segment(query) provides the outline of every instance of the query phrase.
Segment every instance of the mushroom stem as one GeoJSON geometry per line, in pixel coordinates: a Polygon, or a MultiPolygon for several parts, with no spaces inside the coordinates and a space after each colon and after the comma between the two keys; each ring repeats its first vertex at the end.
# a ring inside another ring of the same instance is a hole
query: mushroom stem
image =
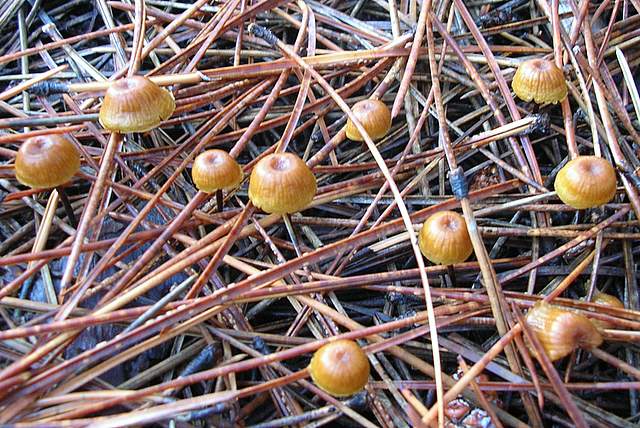
{"type": "Polygon", "coordinates": [[[223,210],[223,204],[224,202],[222,189],[218,189],[215,193],[217,209],[218,212],[222,212],[223,210]]]}
{"type": "Polygon", "coordinates": [[[532,114],[539,114],[540,110],[540,105],[536,103],[533,103],[532,112],[532,114]]]}
{"type": "Polygon", "coordinates": [[[75,228],[77,226],[77,222],[75,217],[74,210],[66,193],[63,187],[59,186],[56,189],[58,193],[68,219],[71,226],[75,228]]]}
{"type": "Polygon", "coordinates": [[[449,264],[449,265],[446,266],[447,271],[447,275],[449,276],[451,282],[451,286],[452,288],[456,288],[457,287],[457,283],[455,271],[453,268],[453,266],[449,264]]]}

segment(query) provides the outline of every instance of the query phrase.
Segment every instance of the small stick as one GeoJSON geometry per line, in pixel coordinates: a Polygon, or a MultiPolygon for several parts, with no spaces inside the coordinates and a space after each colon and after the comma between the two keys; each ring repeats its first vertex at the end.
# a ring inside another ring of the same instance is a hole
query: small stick
{"type": "MultiPolygon", "coordinates": [[[[60,285],[60,295],[63,296],[66,288],[70,285],[76,263],[80,255],[80,248],[83,243],[98,204],[103,195],[103,191],[106,184],[107,177],[113,165],[113,159],[122,141],[122,135],[113,133],[108,142],[101,161],[100,168],[97,179],[92,188],[79,225],[75,235],[72,247],[60,285]]],[[[78,302],[71,301],[59,313],[57,320],[65,319],[74,308],[78,302]]]]}
{"type": "Polygon", "coordinates": [[[127,77],[131,77],[135,75],[138,70],[139,70],[142,58],[142,51],[144,43],[146,13],[146,9],[144,0],[135,0],[135,15],[133,45],[132,44],[133,50],[127,73],[127,77]]]}
{"type": "Polygon", "coordinates": [[[253,212],[254,211],[254,207],[252,203],[248,203],[243,210],[237,217],[233,225],[224,239],[223,243],[218,247],[215,253],[205,268],[196,282],[186,295],[186,299],[195,298],[213,273],[218,267],[232,246],[238,238],[242,229],[253,212]]]}
{"type": "Polygon", "coordinates": [[[634,367],[610,354],[598,348],[594,348],[590,350],[592,355],[616,368],[630,376],[640,380],[640,371],[638,368],[634,367]]]}
{"type": "Polygon", "coordinates": [[[296,252],[297,256],[299,257],[302,255],[299,246],[297,238],[290,219],[289,215],[285,213],[286,214],[282,214],[282,218],[284,222],[286,228],[296,252]]]}
{"type": "Polygon", "coordinates": [[[77,225],[77,221],[75,216],[74,211],[67,194],[62,186],[58,186],[56,189],[60,197],[60,199],[64,207],[66,215],[69,220],[71,226],[75,228],[77,225]]]}
{"type": "MultiPolygon", "coordinates": [[[[579,156],[571,110],[568,97],[565,97],[561,102],[562,112],[567,145],[570,157],[573,159],[579,156]]],[[[551,17],[553,34],[554,56],[556,66],[562,70],[563,66],[562,51],[562,42],[560,34],[559,0],[552,0],[551,5],[551,17]]]]}
{"type": "Polygon", "coordinates": [[[126,328],[122,333],[122,334],[130,332],[140,326],[153,317],[158,313],[163,310],[164,306],[170,302],[189,286],[195,279],[197,275],[193,275],[174,288],[167,294],[159,300],[126,328]]]}
{"type": "Polygon", "coordinates": [[[46,72],[40,74],[35,77],[15,86],[8,89],[0,94],[0,101],[4,101],[10,99],[40,82],[45,81],[51,77],[67,69],[67,65],[62,65],[46,72]]]}

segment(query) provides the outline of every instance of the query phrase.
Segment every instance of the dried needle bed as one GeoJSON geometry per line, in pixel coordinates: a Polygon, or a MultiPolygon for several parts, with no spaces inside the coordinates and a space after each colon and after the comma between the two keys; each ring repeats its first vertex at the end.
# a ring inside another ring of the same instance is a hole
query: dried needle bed
{"type": "Polygon", "coordinates": [[[640,63],[640,2],[633,0],[591,2],[583,0],[318,0],[113,0],[5,0],[0,3],[0,425],[28,427],[280,427],[284,426],[447,427],[633,427],[640,423],[640,313],[638,292],[640,99],[634,78],[640,63]]]}

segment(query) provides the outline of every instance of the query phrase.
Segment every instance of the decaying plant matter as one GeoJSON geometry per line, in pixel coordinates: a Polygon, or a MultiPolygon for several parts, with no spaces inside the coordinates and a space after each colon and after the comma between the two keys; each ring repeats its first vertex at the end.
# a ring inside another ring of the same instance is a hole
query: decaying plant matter
{"type": "Polygon", "coordinates": [[[5,0],[0,11],[0,425],[33,427],[202,426],[274,428],[284,426],[483,427],[524,426],[631,427],[640,423],[640,312],[638,291],[640,100],[635,79],[640,61],[640,3],[636,0],[439,0],[193,0],[184,2],[157,0],[5,0]],[[25,154],[34,141],[63,143],[52,162],[30,162],[37,181],[24,179],[25,154]]]}

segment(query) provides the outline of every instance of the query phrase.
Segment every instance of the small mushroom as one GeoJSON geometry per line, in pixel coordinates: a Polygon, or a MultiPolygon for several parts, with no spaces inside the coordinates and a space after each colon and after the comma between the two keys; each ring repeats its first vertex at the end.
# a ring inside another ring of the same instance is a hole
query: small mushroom
{"type": "Polygon", "coordinates": [[[250,199],[255,206],[268,213],[285,214],[291,214],[305,209],[312,201],[317,189],[315,177],[303,160],[293,153],[274,153],[266,156],[256,164],[250,176],[248,193],[250,199]]]}
{"type": "MultiPolygon", "coordinates": [[[[386,104],[379,100],[372,99],[368,99],[357,102],[352,108],[353,113],[369,135],[374,140],[378,140],[386,136],[391,127],[391,113],[386,104]]],[[[352,121],[349,119],[346,126],[346,134],[349,139],[360,142],[364,141],[364,139],[352,121]]]]}
{"type": "Polygon", "coordinates": [[[362,390],[368,381],[370,369],[369,362],[366,355],[357,343],[351,340],[340,339],[329,343],[323,346],[316,351],[309,365],[309,371],[314,382],[317,386],[331,395],[339,397],[352,395],[362,390]]]}
{"type": "Polygon", "coordinates": [[[520,64],[513,78],[512,87],[516,95],[521,99],[528,102],[533,100],[536,104],[556,103],[564,99],[567,95],[568,90],[563,72],[551,61],[543,59],[530,59],[520,64]]]}
{"type": "Polygon", "coordinates": [[[107,129],[113,132],[123,133],[138,132],[146,132],[160,125],[161,121],[170,117],[175,109],[175,103],[172,93],[143,76],[133,76],[114,81],[107,90],[99,114],[100,123],[107,129]]]}
{"type": "Polygon", "coordinates": [[[579,156],[566,164],[557,174],[554,185],[559,198],[566,204],[577,209],[593,208],[607,203],[612,200],[616,192],[616,174],[612,165],[604,159],[596,156],[579,156]]]}
{"type": "Polygon", "coordinates": [[[449,265],[465,261],[473,252],[473,248],[464,218],[458,213],[451,211],[441,211],[431,216],[425,221],[419,234],[419,246],[423,255],[430,261],[437,264],[449,265]]]}

